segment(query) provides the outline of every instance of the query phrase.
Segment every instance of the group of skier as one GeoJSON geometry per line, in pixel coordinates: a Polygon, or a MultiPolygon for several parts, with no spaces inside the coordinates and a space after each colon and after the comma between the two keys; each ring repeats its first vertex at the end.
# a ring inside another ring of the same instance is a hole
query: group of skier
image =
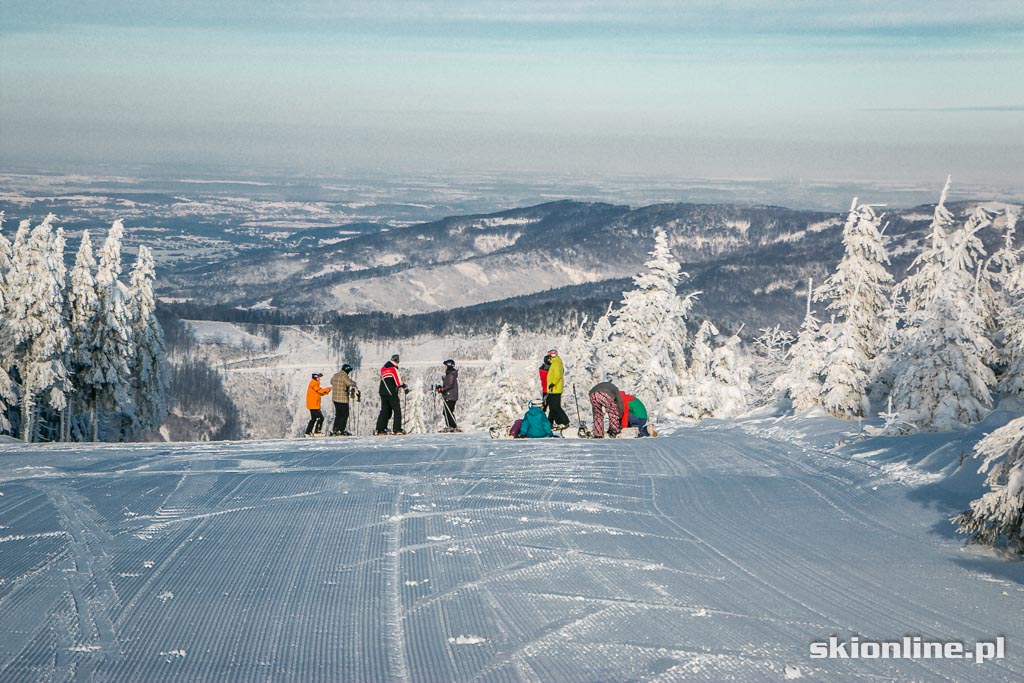
{"type": "MultiPolygon", "coordinates": [[[[533,402],[522,419],[515,422],[509,431],[510,435],[517,438],[549,437],[569,426],[569,419],[560,405],[564,388],[564,365],[556,349],[551,349],[545,356],[539,370],[542,393],[541,401],[533,402]]],[[[614,438],[626,427],[637,427],[639,438],[657,434],[648,428],[648,418],[646,407],[637,397],[620,390],[612,382],[600,382],[588,392],[593,416],[593,429],[588,429],[581,420],[579,425],[580,435],[592,438],[605,438],[605,420],[607,420],[607,436],[614,438]]]]}
{"type": "MultiPolygon", "coordinates": [[[[544,437],[567,428],[571,422],[561,405],[565,386],[564,364],[556,349],[551,349],[545,356],[539,371],[541,386],[541,398],[532,402],[523,418],[515,422],[508,433],[515,437],[544,437]]],[[[636,427],[640,437],[657,434],[648,430],[646,407],[638,398],[623,391],[610,382],[601,382],[589,390],[589,395],[593,416],[593,430],[589,429],[580,421],[580,436],[602,438],[606,435],[605,424],[607,419],[607,436],[615,438],[625,427],[636,427]]],[[[331,394],[336,414],[329,436],[352,436],[347,429],[351,401],[361,402],[361,393],[358,384],[351,378],[352,366],[346,363],[330,380],[330,386],[322,387],[320,383],[323,373],[313,372],[307,389],[306,406],[311,415],[304,434],[309,438],[320,433],[324,423],[321,401],[323,396],[331,394]]],[[[395,353],[380,369],[379,393],[381,404],[373,435],[403,435],[401,391],[408,395],[410,389],[402,380],[399,372],[400,356],[395,353]]],[[[433,390],[441,396],[445,423],[442,432],[460,432],[454,413],[459,397],[458,369],[453,359],[443,361],[444,374],[441,383],[433,386],[433,390]]]]}

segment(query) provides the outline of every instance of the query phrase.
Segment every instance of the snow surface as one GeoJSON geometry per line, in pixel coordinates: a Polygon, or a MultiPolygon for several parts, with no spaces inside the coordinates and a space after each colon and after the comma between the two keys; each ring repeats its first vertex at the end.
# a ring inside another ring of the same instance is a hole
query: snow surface
{"type": "Polygon", "coordinates": [[[846,423],[819,416],[783,419],[764,417],[675,428],[658,439],[494,441],[476,434],[191,444],[0,446],[0,680],[269,680],[288,681],[441,680],[648,681],[703,680],[1022,680],[1024,565],[965,548],[948,525],[949,502],[913,479],[891,477],[880,467],[902,449],[924,466],[954,443],[948,435],[856,440],[846,423]],[[983,663],[927,660],[810,660],[808,643],[834,635],[890,640],[907,635],[972,642],[1005,635],[1007,659],[983,663]]]}

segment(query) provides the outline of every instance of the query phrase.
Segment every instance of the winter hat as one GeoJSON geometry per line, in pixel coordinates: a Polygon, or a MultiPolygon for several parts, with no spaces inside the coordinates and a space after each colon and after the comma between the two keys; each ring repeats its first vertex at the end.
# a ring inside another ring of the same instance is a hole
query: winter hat
{"type": "Polygon", "coordinates": [[[351,365],[346,363],[342,365],[341,370],[347,373],[349,373],[354,369],[351,365]]]}
{"type": "Polygon", "coordinates": [[[319,373],[315,372],[311,374],[312,378],[317,379],[323,377],[323,373],[319,373]]]}
{"type": "Polygon", "coordinates": [[[392,355],[390,360],[393,362],[398,363],[400,360],[399,354],[395,354],[393,355],[392,355]]]}

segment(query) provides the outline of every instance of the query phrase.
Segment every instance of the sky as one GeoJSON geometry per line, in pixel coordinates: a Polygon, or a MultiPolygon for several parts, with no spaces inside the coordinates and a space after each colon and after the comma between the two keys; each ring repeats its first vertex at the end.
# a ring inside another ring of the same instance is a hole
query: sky
{"type": "Polygon", "coordinates": [[[0,165],[33,165],[58,171],[69,165],[181,164],[328,173],[361,169],[471,173],[475,170],[700,178],[793,178],[941,183],[947,172],[966,182],[1024,184],[1024,2],[995,0],[973,3],[958,0],[827,2],[818,0],[740,1],[379,0],[368,2],[225,0],[3,0],[0,4],[0,165]]]}

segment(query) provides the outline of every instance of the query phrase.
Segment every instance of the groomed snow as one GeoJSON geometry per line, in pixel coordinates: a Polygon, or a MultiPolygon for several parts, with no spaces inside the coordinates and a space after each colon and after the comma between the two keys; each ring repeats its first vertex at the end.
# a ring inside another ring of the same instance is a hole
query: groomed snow
{"type": "Polygon", "coordinates": [[[843,451],[821,445],[842,435],[826,418],[808,426],[768,418],[741,423],[709,422],[656,439],[493,441],[479,434],[192,444],[0,447],[0,680],[512,681],[837,680],[1022,680],[1024,565],[963,548],[945,520],[950,511],[913,479],[891,477],[878,465],[895,441],[868,441],[843,451]],[[811,660],[809,642],[833,635],[890,641],[908,635],[972,642],[1006,636],[1007,659],[985,663],[927,660],[811,660]]]}

